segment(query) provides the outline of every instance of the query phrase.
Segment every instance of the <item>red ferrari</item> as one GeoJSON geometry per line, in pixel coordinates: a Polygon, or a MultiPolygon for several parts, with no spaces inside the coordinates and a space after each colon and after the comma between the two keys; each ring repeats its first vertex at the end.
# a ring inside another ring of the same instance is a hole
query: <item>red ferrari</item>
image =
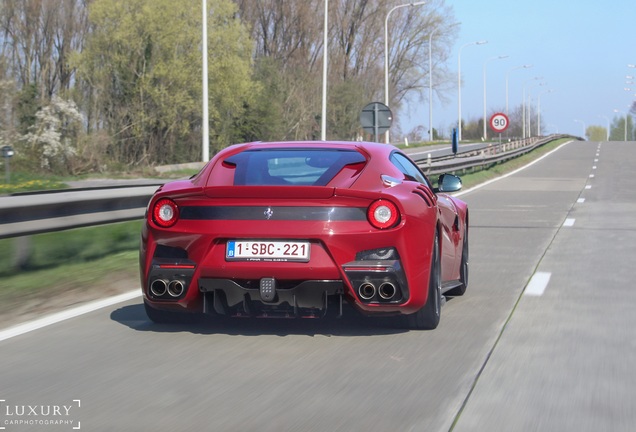
{"type": "Polygon", "coordinates": [[[196,175],[188,180],[170,182],[161,187],[150,200],[143,229],[140,253],[141,280],[146,312],[151,320],[158,323],[188,321],[209,314],[257,317],[323,317],[329,310],[342,315],[344,300],[364,314],[381,316],[400,315],[406,327],[416,329],[432,329],[438,326],[444,295],[461,295],[466,291],[468,272],[468,212],[466,203],[447,194],[461,189],[461,178],[448,174],[441,175],[436,188],[407,155],[391,145],[357,142],[277,142],[238,144],[222,150],[196,175]]]}

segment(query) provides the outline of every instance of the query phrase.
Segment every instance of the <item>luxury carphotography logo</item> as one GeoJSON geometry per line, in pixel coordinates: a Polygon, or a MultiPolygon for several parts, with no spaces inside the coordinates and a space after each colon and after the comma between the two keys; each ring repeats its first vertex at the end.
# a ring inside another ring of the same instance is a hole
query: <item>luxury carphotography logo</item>
{"type": "Polygon", "coordinates": [[[0,431],[23,430],[36,430],[49,428],[56,426],[55,430],[80,430],[81,426],[80,422],[77,418],[81,404],[81,400],[77,399],[67,402],[53,404],[31,403],[26,404],[22,403],[15,403],[7,399],[0,399],[0,431]]]}

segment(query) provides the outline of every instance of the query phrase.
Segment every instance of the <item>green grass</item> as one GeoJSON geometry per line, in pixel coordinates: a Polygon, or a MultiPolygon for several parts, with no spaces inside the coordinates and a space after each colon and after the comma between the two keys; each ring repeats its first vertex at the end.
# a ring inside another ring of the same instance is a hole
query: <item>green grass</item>
{"type": "Polygon", "coordinates": [[[107,285],[110,277],[117,280],[128,279],[135,280],[138,276],[138,250],[133,250],[109,254],[91,261],[70,262],[54,267],[19,273],[3,278],[0,287],[3,296],[17,296],[35,293],[41,290],[80,289],[87,289],[102,285],[107,285]]]}
{"type": "Polygon", "coordinates": [[[519,157],[500,164],[495,164],[486,169],[468,173],[456,173],[461,176],[464,189],[472,187],[515,170],[533,161],[556,148],[570,139],[559,139],[546,144],[531,152],[519,157]]]}
{"type": "Polygon", "coordinates": [[[21,173],[11,174],[10,183],[6,183],[6,178],[2,176],[2,183],[0,183],[0,195],[4,195],[13,193],[22,192],[59,189],[65,189],[69,187],[66,184],[58,178],[45,177],[21,173]]]}
{"type": "MultiPolygon", "coordinates": [[[[109,255],[138,249],[142,220],[127,222],[35,235],[27,238],[27,248],[31,251],[25,259],[16,264],[22,274],[62,266],[70,262],[91,264],[91,262],[109,255]]],[[[2,239],[0,243],[0,280],[16,273],[16,265],[15,261],[19,248],[17,239],[2,239]]]]}
{"type": "MultiPolygon", "coordinates": [[[[129,222],[36,235],[30,238],[32,254],[19,271],[14,269],[14,263],[17,239],[8,239],[0,240],[0,295],[10,304],[12,299],[26,295],[37,295],[46,289],[47,293],[69,290],[81,290],[103,286],[106,287],[115,280],[138,281],[138,249],[140,232],[143,221],[129,222]]],[[[464,188],[468,188],[516,169],[526,164],[557,147],[567,140],[559,140],[548,144],[526,155],[505,163],[494,165],[490,169],[462,175],[464,188]]]]}

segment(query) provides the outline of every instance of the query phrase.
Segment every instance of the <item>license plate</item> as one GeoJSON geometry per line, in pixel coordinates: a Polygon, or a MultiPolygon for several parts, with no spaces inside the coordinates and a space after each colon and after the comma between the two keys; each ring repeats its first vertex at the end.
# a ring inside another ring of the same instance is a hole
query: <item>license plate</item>
{"type": "Polygon", "coordinates": [[[310,253],[310,243],[306,241],[261,241],[257,240],[245,241],[231,240],[227,242],[226,251],[226,260],[233,260],[275,261],[300,261],[305,262],[309,261],[310,253]]]}

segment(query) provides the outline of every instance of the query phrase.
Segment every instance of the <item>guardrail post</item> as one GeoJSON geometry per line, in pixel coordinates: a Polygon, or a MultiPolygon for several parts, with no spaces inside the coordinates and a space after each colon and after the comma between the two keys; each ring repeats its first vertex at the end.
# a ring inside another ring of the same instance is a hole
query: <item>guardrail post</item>
{"type": "Polygon", "coordinates": [[[429,168],[432,166],[432,158],[431,153],[428,153],[427,156],[427,164],[429,168]]]}
{"type": "Polygon", "coordinates": [[[25,268],[30,260],[33,252],[32,241],[32,236],[21,236],[15,238],[13,242],[14,253],[12,263],[12,268],[16,270],[20,270],[25,268]]]}

